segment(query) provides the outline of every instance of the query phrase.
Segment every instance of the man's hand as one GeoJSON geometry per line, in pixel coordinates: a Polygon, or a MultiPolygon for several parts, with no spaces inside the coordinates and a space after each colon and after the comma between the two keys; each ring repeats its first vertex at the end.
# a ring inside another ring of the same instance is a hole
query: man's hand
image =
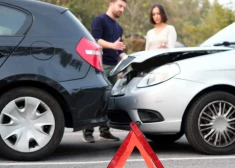
{"type": "Polygon", "coordinates": [[[114,49],[115,50],[123,50],[126,48],[126,44],[125,46],[124,43],[119,40],[121,40],[120,36],[114,43],[111,43],[110,48],[114,49]]]}
{"type": "Polygon", "coordinates": [[[128,56],[124,53],[121,53],[119,56],[120,60],[124,59],[124,58],[128,56]]]}
{"type": "Polygon", "coordinates": [[[124,43],[119,40],[121,40],[120,36],[116,41],[112,43],[113,42],[108,42],[102,39],[100,39],[97,41],[99,45],[103,47],[104,48],[118,50],[124,50],[126,48],[126,44],[125,46],[124,43]]]}

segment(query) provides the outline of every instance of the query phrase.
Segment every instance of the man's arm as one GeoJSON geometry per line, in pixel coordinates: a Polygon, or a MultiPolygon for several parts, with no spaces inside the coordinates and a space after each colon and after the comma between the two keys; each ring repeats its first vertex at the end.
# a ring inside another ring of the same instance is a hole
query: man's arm
{"type": "Polygon", "coordinates": [[[99,45],[100,45],[104,48],[112,49],[117,50],[121,50],[125,49],[126,46],[122,43],[124,42],[119,41],[121,40],[120,36],[114,43],[110,42],[108,42],[102,39],[98,39],[98,41],[97,41],[99,45]]]}
{"type": "Polygon", "coordinates": [[[93,19],[91,25],[91,33],[95,40],[97,41],[103,37],[103,26],[102,19],[99,17],[97,17],[93,19]]]}
{"type": "Polygon", "coordinates": [[[101,47],[104,48],[116,50],[120,50],[120,53],[124,50],[126,46],[125,46],[121,40],[121,37],[120,37],[114,42],[109,42],[103,39],[102,40],[103,34],[103,26],[102,19],[98,17],[94,18],[96,19],[93,19],[91,26],[92,30],[92,35],[101,47]]]}

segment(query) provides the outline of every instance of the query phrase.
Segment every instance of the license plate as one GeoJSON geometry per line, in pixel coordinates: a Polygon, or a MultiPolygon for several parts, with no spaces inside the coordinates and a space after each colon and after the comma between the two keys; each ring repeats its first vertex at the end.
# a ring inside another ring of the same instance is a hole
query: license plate
{"type": "Polygon", "coordinates": [[[109,102],[109,106],[108,109],[113,110],[114,110],[116,106],[116,102],[114,98],[113,100],[112,97],[109,102]]]}

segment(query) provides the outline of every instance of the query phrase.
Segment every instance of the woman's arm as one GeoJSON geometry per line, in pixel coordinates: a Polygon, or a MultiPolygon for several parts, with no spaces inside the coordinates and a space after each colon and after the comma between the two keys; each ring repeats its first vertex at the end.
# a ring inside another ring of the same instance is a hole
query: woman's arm
{"type": "Polygon", "coordinates": [[[171,26],[170,29],[168,36],[168,40],[167,45],[168,48],[174,48],[176,44],[177,38],[177,34],[175,29],[174,26],[171,26]]]}
{"type": "Polygon", "coordinates": [[[145,51],[149,50],[149,31],[146,36],[146,42],[145,47],[145,51]]]}

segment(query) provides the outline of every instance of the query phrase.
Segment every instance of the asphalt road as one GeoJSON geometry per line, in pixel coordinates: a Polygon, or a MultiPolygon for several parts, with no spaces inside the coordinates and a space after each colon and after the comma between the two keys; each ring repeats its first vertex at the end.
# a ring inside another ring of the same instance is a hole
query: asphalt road
{"type": "MultiPolygon", "coordinates": [[[[0,156],[0,168],[66,168],[103,168],[107,167],[109,163],[125,138],[128,133],[127,131],[112,130],[113,133],[121,138],[121,141],[117,142],[97,141],[93,144],[85,143],[82,140],[82,136],[81,132],[72,133],[68,128],[60,145],[57,149],[52,156],[42,161],[36,162],[18,162],[10,161],[0,156]]],[[[149,142],[152,148],[164,166],[166,168],[221,168],[219,167],[228,168],[235,168],[235,155],[223,156],[212,156],[204,155],[200,154],[191,147],[188,143],[185,137],[183,137],[175,143],[169,145],[155,144],[150,141],[149,142]]],[[[125,168],[142,168],[147,167],[138,150],[134,150],[130,157],[125,165],[125,168]]],[[[94,133],[96,140],[98,137],[98,130],[94,133]]]]}

